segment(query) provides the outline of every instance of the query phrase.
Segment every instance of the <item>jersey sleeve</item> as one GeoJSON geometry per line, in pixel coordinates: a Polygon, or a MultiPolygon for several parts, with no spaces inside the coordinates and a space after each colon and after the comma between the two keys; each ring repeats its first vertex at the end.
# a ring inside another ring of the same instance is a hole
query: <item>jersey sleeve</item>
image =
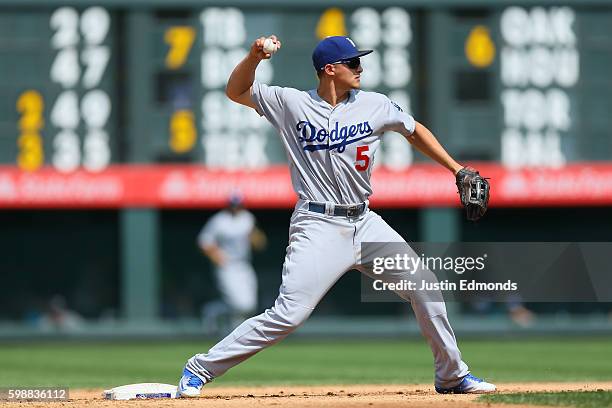
{"type": "Polygon", "coordinates": [[[384,102],[384,110],[386,118],[385,123],[385,130],[394,131],[400,133],[407,131],[411,134],[414,132],[416,125],[415,119],[410,115],[403,111],[401,107],[386,96],[384,102]]]}
{"type": "Polygon", "coordinates": [[[263,116],[275,126],[278,127],[283,122],[284,112],[284,88],[276,86],[269,86],[255,81],[252,86],[252,92],[251,97],[257,108],[256,110],[260,116],[263,116]]]}
{"type": "Polygon", "coordinates": [[[197,240],[200,247],[216,244],[217,228],[218,223],[216,217],[213,217],[207,222],[201,230],[198,236],[197,240]]]}
{"type": "Polygon", "coordinates": [[[246,219],[247,219],[249,233],[251,233],[255,227],[256,225],[256,221],[255,217],[252,213],[247,211],[246,213],[247,215],[246,219]]]}

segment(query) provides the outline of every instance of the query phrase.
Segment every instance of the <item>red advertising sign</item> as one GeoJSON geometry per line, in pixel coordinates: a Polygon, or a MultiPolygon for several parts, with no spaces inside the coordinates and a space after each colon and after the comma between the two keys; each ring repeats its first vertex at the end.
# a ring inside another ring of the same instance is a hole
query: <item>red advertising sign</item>
{"type": "MultiPolygon", "coordinates": [[[[214,208],[222,206],[232,192],[238,191],[243,195],[246,205],[253,208],[288,208],[294,205],[296,196],[292,189],[288,169],[284,166],[275,166],[260,170],[218,171],[195,165],[115,165],[99,173],[93,173],[82,170],[64,174],[47,167],[34,172],[24,172],[12,166],[0,166],[0,208],[113,208],[136,207],[185,208],[214,208]]],[[[532,169],[510,170],[494,164],[475,164],[483,175],[491,178],[491,206],[509,207],[556,206],[593,206],[612,205],[612,164],[581,163],[569,165],[559,169],[532,169]]],[[[398,172],[379,168],[374,171],[372,179],[374,193],[370,201],[374,207],[409,207],[454,206],[459,204],[453,175],[439,166],[432,164],[416,164],[406,171],[398,172]]]]}

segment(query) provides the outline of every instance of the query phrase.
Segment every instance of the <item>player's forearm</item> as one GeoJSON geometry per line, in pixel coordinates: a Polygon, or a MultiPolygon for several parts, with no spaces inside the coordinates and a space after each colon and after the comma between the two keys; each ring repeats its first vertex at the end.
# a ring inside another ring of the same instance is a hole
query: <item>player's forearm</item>
{"type": "Polygon", "coordinates": [[[267,244],[267,240],[266,236],[262,231],[257,228],[254,228],[250,235],[250,240],[252,247],[256,250],[261,250],[265,248],[267,244]]]}
{"type": "Polygon", "coordinates": [[[256,68],[261,60],[249,53],[235,68],[231,74],[226,87],[226,94],[230,99],[235,100],[249,90],[253,84],[255,77],[256,68]]]}
{"type": "Polygon", "coordinates": [[[406,136],[409,142],[418,150],[455,174],[463,167],[452,158],[429,130],[424,126],[418,122],[416,122],[415,131],[410,135],[406,136]]]}
{"type": "Polygon", "coordinates": [[[220,266],[223,265],[224,261],[225,260],[224,255],[220,248],[215,245],[203,245],[202,249],[205,255],[215,264],[220,266]]]}

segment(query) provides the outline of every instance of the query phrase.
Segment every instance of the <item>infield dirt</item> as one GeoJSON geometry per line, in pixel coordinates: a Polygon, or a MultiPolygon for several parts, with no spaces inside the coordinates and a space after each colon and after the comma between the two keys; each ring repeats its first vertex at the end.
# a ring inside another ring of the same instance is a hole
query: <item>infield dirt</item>
{"type": "MultiPolygon", "coordinates": [[[[109,401],[102,398],[102,389],[90,389],[70,390],[70,401],[49,403],[39,402],[0,404],[9,407],[30,407],[49,408],[56,407],[79,408],[123,408],[152,407],[175,408],[189,407],[218,408],[284,407],[311,408],[319,407],[328,408],[348,408],[367,407],[392,408],[405,407],[416,408],[420,407],[437,408],[447,407],[456,408],[500,406],[509,408],[509,405],[488,404],[475,402],[476,395],[440,395],[435,393],[431,384],[414,385],[394,385],[288,386],[248,387],[213,387],[205,388],[201,397],[196,399],[124,401],[109,401]]],[[[497,384],[500,393],[560,391],[579,391],[612,390],[612,381],[608,382],[575,383],[515,383],[497,384]]]]}

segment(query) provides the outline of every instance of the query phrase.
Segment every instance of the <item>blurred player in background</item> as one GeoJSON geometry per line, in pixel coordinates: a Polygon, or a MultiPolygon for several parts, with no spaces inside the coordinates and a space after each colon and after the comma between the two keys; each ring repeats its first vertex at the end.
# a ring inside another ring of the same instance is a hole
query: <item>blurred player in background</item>
{"type": "MultiPolygon", "coordinates": [[[[503,312],[507,314],[508,318],[517,326],[526,328],[534,325],[537,317],[535,313],[527,307],[519,296],[510,296],[500,305],[503,309],[503,312]]],[[[470,309],[478,314],[489,314],[497,312],[497,304],[493,298],[489,297],[477,298],[470,302],[470,309]]]]}
{"type": "Polygon", "coordinates": [[[215,272],[218,288],[221,294],[221,301],[215,301],[205,304],[202,310],[203,323],[207,329],[214,332],[224,331],[240,322],[253,313],[257,306],[257,278],[251,263],[251,249],[262,250],[266,244],[266,235],[257,228],[254,215],[245,209],[242,204],[242,197],[238,194],[232,194],[229,200],[227,208],[213,215],[204,226],[198,236],[198,244],[201,249],[214,265],[215,272]]]}
{"type": "Polygon", "coordinates": [[[82,316],[75,311],[69,308],[65,296],[56,293],[49,301],[46,307],[46,311],[41,316],[37,323],[38,327],[47,330],[73,331],[83,328],[85,320],[82,316]]]}

